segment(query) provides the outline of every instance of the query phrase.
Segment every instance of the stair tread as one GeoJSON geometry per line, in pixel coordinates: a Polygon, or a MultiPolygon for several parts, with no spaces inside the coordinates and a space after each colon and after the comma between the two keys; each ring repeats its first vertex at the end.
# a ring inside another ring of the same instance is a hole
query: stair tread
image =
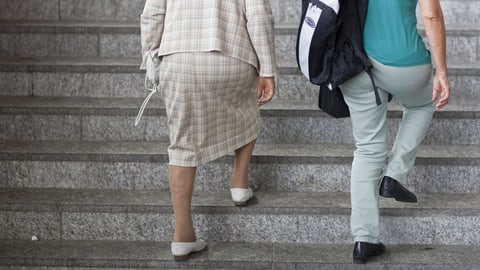
{"type": "MultiPolygon", "coordinates": [[[[42,241],[10,240],[0,240],[0,265],[22,265],[26,263],[43,266],[96,267],[169,267],[167,268],[203,267],[210,269],[225,269],[229,268],[244,269],[282,269],[286,266],[304,266],[317,267],[327,264],[331,266],[337,264],[342,265],[351,264],[351,254],[352,246],[345,244],[288,244],[270,243],[208,242],[208,250],[191,256],[189,260],[180,264],[174,262],[170,250],[170,242],[134,241],[80,241],[64,240],[42,241]]],[[[384,255],[370,259],[368,266],[373,267],[381,265],[408,265],[412,266],[439,265],[463,265],[465,270],[469,266],[477,267],[480,263],[480,246],[444,245],[387,245],[387,251],[384,255]]]]}
{"type": "MultiPolygon", "coordinates": [[[[147,161],[154,161],[153,157],[166,156],[167,152],[168,143],[155,141],[6,141],[4,140],[0,142],[0,159],[8,160],[18,158],[34,159],[38,158],[47,160],[49,155],[55,158],[56,155],[71,160],[84,160],[95,157],[97,155],[103,155],[115,157],[123,157],[127,160],[134,160],[141,161],[143,157],[147,161]]],[[[347,158],[349,161],[353,156],[354,145],[348,144],[272,144],[258,143],[253,154],[255,158],[274,158],[276,162],[289,162],[290,159],[301,159],[308,164],[310,157],[314,163],[322,159],[335,158],[347,158]]],[[[417,160],[426,159],[438,160],[437,162],[448,159],[452,159],[454,163],[465,165],[469,162],[477,162],[480,158],[480,145],[421,145],[418,151],[417,160]]]]}
{"type": "Polygon", "coordinates": [[[75,66],[114,66],[118,65],[132,67],[137,67],[139,70],[140,57],[136,58],[124,58],[126,57],[110,58],[86,57],[64,57],[60,56],[48,57],[26,57],[4,56],[0,61],[0,65],[20,65],[43,66],[60,66],[64,65],[75,66]]]}
{"type": "MultiPolygon", "coordinates": [[[[5,96],[0,98],[0,112],[11,114],[16,113],[20,114],[26,111],[30,113],[49,114],[80,114],[84,115],[93,114],[107,114],[112,110],[124,110],[125,114],[136,115],[140,106],[144,98],[122,97],[47,97],[25,96],[5,96]]],[[[295,112],[309,113],[309,116],[327,116],[320,113],[317,104],[317,100],[275,100],[261,107],[262,116],[296,116],[295,112]]],[[[480,108],[476,102],[469,104],[450,104],[440,111],[436,112],[435,117],[447,117],[455,113],[467,113],[458,116],[461,117],[479,117],[480,108]]],[[[148,104],[145,115],[148,115],[148,111],[160,110],[164,111],[165,107],[163,101],[159,98],[154,97],[148,104]]],[[[395,112],[397,117],[401,117],[402,108],[397,104],[389,104],[390,117],[395,112]]],[[[306,114],[300,114],[301,117],[306,114]]]]}
{"type": "MultiPolygon", "coordinates": [[[[7,56],[3,56],[0,60],[0,65],[49,65],[53,66],[58,65],[70,65],[81,66],[88,65],[109,66],[114,65],[135,66],[139,66],[140,57],[132,57],[134,58],[122,57],[105,58],[97,57],[75,57],[61,56],[39,57],[27,57],[7,56]]],[[[471,61],[460,61],[452,60],[447,63],[454,68],[465,68],[480,69],[479,65],[480,61],[473,60],[471,61]]],[[[297,63],[292,60],[290,61],[279,61],[280,67],[297,67],[297,63]]]]}
{"type": "MultiPolygon", "coordinates": [[[[4,56],[0,61],[0,72],[94,72],[117,73],[143,73],[144,71],[139,69],[141,57],[129,58],[80,57],[59,57],[55,56],[49,57],[24,57],[4,56]]],[[[449,74],[453,75],[480,76],[480,61],[455,61],[448,61],[449,74]]],[[[282,74],[301,74],[295,61],[278,61],[278,67],[282,74]]]]}
{"type": "MultiPolygon", "coordinates": [[[[140,22],[138,21],[82,21],[65,20],[59,21],[46,20],[38,21],[20,20],[12,21],[4,20],[0,22],[0,32],[19,32],[26,33],[30,32],[35,33],[108,33],[131,33],[135,34],[140,33],[140,22]]],[[[446,25],[447,35],[460,33],[465,34],[478,34],[480,31],[480,24],[455,24],[451,23],[446,25]]],[[[275,30],[293,34],[295,34],[298,29],[298,23],[277,23],[275,26],[275,30]]],[[[418,27],[422,32],[424,30],[424,26],[420,23],[418,27]]]]}
{"type": "MultiPolygon", "coordinates": [[[[155,190],[113,189],[78,189],[32,188],[0,188],[0,211],[14,211],[69,212],[104,212],[127,213],[171,213],[170,191],[155,190]]],[[[350,215],[350,201],[348,192],[296,192],[256,191],[254,198],[248,207],[234,207],[228,190],[222,191],[194,191],[192,206],[194,213],[246,214],[315,215],[350,215]]],[[[400,203],[394,200],[380,197],[380,207],[383,215],[406,216],[410,217],[415,216],[436,215],[473,216],[480,214],[480,197],[478,193],[436,193],[434,194],[417,194],[419,203],[413,204],[400,203]]]]}

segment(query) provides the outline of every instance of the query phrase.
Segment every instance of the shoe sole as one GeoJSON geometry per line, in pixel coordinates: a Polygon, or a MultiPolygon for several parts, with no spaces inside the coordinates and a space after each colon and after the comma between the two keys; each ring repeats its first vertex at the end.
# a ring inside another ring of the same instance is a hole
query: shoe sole
{"type": "Polygon", "coordinates": [[[401,198],[395,197],[394,195],[390,194],[387,192],[379,192],[379,195],[386,198],[394,198],[396,201],[410,203],[416,203],[419,201],[415,200],[409,200],[401,198]]]}
{"type": "Polygon", "coordinates": [[[353,263],[356,264],[366,264],[366,263],[368,259],[368,258],[366,259],[353,259],[353,263]]]}
{"type": "Polygon", "coordinates": [[[206,246],[200,250],[195,251],[191,251],[191,252],[185,255],[172,255],[174,256],[174,260],[177,261],[184,261],[188,260],[189,256],[194,254],[197,253],[201,252],[207,249],[209,247],[207,246],[206,246]]]}
{"type": "Polygon", "coordinates": [[[174,260],[177,261],[186,261],[188,259],[189,255],[188,253],[187,255],[175,256],[174,254],[174,260]]]}
{"type": "Polygon", "coordinates": [[[382,251],[377,253],[371,254],[368,256],[364,258],[353,258],[353,263],[358,264],[366,264],[369,258],[373,256],[379,256],[385,253],[385,250],[382,251]]]}
{"type": "Polygon", "coordinates": [[[412,203],[416,203],[419,201],[415,200],[405,200],[397,198],[394,199],[399,202],[412,203]]]}
{"type": "Polygon", "coordinates": [[[236,206],[243,207],[241,206],[246,206],[248,204],[248,200],[243,202],[238,202],[234,201],[234,205],[236,206]]]}
{"type": "Polygon", "coordinates": [[[243,206],[247,206],[250,200],[251,201],[254,197],[254,196],[253,194],[250,198],[245,201],[233,201],[234,205],[237,206],[241,207],[243,206]]]}

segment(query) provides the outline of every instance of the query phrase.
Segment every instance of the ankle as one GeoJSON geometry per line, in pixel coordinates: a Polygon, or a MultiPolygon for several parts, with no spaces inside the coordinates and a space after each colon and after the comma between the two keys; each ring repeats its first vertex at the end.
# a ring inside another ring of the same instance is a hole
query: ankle
{"type": "Polygon", "coordinates": [[[232,179],[230,188],[245,188],[245,189],[249,187],[249,184],[248,180],[246,180],[236,181],[232,179]]]}
{"type": "Polygon", "coordinates": [[[191,238],[191,237],[182,238],[180,237],[174,237],[173,242],[195,242],[197,240],[196,237],[191,238]]]}
{"type": "Polygon", "coordinates": [[[184,234],[180,234],[174,233],[173,243],[174,242],[195,242],[197,240],[195,234],[195,233],[184,234]]]}
{"type": "Polygon", "coordinates": [[[249,186],[248,183],[247,184],[237,185],[231,185],[230,189],[231,188],[237,188],[248,189],[249,186]]]}

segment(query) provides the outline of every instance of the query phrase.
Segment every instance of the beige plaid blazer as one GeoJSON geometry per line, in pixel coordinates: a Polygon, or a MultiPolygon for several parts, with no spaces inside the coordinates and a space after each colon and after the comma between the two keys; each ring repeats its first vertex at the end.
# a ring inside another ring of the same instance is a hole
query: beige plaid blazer
{"type": "Polygon", "coordinates": [[[226,55],[248,63],[256,67],[259,76],[267,77],[275,76],[276,70],[273,29],[273,17],[270,6],[269,0],[147,0],[141,17],[141,39],[143,59],[140,69],[145,69],[145,52],[158,48],[160,56],[176,53],[187,52],[219,51],[226,55]]]}

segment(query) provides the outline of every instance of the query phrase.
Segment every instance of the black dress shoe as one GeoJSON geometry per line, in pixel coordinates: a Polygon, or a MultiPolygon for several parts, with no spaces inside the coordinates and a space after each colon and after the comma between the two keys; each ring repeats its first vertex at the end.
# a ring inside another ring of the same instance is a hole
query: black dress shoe
{"type": "Polygon", "coordinates": [[[365,242],[355,242],[353,253],[353,262],[357,264],[365,264],[370,256],[377,256],[383,254],[385,251],[385,246],[381,243],[376,244],[365,242]]]}
{"type": "Polygon", "coordinates": [[[379,189],[379,194],[384,197],[391,198],[395,198],[396,201],[405,202],[409,202],[413,203],[417,202],[417,198],[415,194],[411,192],[404,187],[396,180],[387,176],[386,175],[383,179],[379,189]]]}

